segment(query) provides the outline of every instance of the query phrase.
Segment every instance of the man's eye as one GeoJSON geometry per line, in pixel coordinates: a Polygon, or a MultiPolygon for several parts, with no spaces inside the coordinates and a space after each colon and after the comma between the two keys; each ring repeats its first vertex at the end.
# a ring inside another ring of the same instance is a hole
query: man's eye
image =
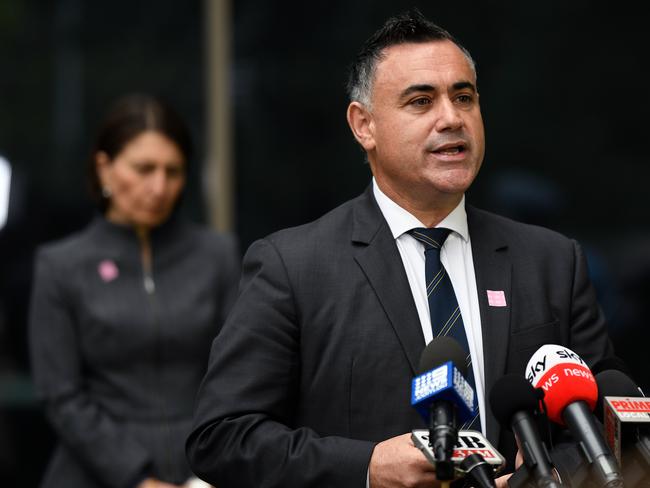
{"type": "Polygon", "coordinates": [[[460,95],[457,97],[457,101],[462,104],[467,104],[472,103],[473,99],[473,98],[471,95],[463,94],[464,95],[460,95]]]}
{"type": "Polygon", "coordinates": [[[423,97],[421,98],[417,98],[412,101],[411,104],[417,106],[425,106],[430,104],[431,103],[430,99],[423,97]]]}

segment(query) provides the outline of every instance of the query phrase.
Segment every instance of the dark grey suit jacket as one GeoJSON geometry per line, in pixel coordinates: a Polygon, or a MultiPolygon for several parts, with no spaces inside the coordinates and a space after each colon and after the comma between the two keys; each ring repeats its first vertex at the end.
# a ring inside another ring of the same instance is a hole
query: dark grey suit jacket
{"type": "MultiPolygon", "coordinates": [[[[368,462],[376,442],[425,426],[410,404],[410,384],[425,344],[415,305],[396,244],[369,188],[365,193],[310,224],[281,231],[254,243],[245,255],[240,296],[213,347],[208,371],[200,390],[193,431],[186,444],[190,463],[200,476],[221,488],[304,487],[365,487],[368,462]]],[[[604,322],[587,275],[586,263],[576,243],[552,231],[518,223],[468,206],[468,219],[481,313],[487,391],[504,372],[523,374],[528,358],[544,343],[557,343],[569,346],[590,364],[612,353],[604,322]],[[508,307],[489,307],[486,294],[487,290],[504,290],[508,307]]],[[[512,458],[512,435],[502,431],[490,411],[487,418],[487,436],[512,458]]]]}
{"type": "Polygon", "coordinates": [[[207,364],[211,340],[220,328],[236,295],[240,258],[233,239],[175,218],[152,233],[153,275],[156,291],[145,291],[139,245],[133,229],[114,225],[98,216],[86,229],[64,239],[41,247],[37,255],[30,314],[30,338],[32,369],[36,389],[44,404],[45,411],[60,440],[41,486],[45,488],[131,488],[146,475],[176,483],[183,482],[192,475],[183,449],[191,424],[195,396],[207,364]],[[99,271],[102,262],[111,262],[118,274],[99,271]]]}

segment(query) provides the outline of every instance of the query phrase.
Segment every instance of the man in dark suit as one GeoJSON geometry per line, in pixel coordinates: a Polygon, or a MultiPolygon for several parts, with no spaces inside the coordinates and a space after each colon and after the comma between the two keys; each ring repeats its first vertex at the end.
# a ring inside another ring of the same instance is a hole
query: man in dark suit
{"type": "Polygon", "coordinates": [[[566,344],[590,364],[613,353],[578,244],[552,231],[521,224],[465,205],[464,193],[478,173],[484,154],[484,131],[480,112],[474,64],[469,54],[450,34],[415,13],[392,18],[364,44],[351,73],[348,121],[355,138],[366,152],[373,178],[371,186],[360,196],[307,225],[281,231],[254,243],[245,255],[239,300],[213,346],[209,367],[198,397],[194,428],[186,449],[195,473],[219,487],[351,487],[433,486],[435,471],[410,440],[410,430],[425,427],[410,404],[410,381],[415,374],[420,355],[432,335],[424,272],[424,246],[408,232],[414,227],[446,227],[452,231],[442,247],[441,258],[450,275],[466,333],[481,412],[480,427],[512,463],[515,450],[511,432],[502,431],[484,402],[492,384],[504,373],[522,374],[529,358],[541,344],[566,344]]]}

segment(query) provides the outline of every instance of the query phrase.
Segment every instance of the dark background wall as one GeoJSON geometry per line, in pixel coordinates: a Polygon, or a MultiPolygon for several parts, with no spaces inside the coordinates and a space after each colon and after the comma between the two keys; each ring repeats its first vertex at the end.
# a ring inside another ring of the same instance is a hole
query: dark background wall
{"type": "MultiPolygon", "coordinates": [[[[480,95],[488,142],[483,170],[468,194],[468,202],[522,220],[551,227],[581,241],[619,353],[630,364],[639,383],[650,389],[642,348],[650,291],[650,232],[645,202],[649,166],[644,152],[650,106],[644,71],[648,17],[639,14],[632,2],[549,1],[545,2],[486,1],[482,2],[389,1],[271,2],[240,0],[233,2],[233,98],[235,130],[236,230],[243,250],[255,239],[277,229],[311,220],[365,189],[371,175],[346,125],[346,69],[363,40],[389,16],[413,5],[457,36],[473,54],[478,66],[480,95]]],[[[6,486],[35,486],[54,440],[31,393],[25,333],[34,246],[82,227],[94,212],[84,191],[85,159],[100,115],[114,97],[130,91],[152,91],[166,96],[188,120],[197,146],[183,211],[196,221],[207,221],[200,177],[205,140],[204,4],[197,0],[179,3],[148,0],[116,0],[110,3],[69,0],[50,2],[3,0],[0,4],[0,154],[11,161],[15,173],[9,223],[0,233],[0,408],[0,478],[6,486]]]]}

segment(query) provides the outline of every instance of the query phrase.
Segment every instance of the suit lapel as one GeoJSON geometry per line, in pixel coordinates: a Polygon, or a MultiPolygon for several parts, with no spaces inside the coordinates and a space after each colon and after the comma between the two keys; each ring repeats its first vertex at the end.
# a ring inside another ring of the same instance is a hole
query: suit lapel
{"type": "Polygon", "coordinates": [[[356,247],[355,258],[376,294],[400,342],[414,374],[418,371],[419,358],[425,345],[418,314],[401,258],[394,239],[387,224],[372,195],[372,185],[358,200],[354,210],[352,241],[356,247]]]}
{"type": "Polygon", "coordinates": [[[472,245],[472,253],[476,278],[480,311],[484,358],[485,390],[487,417],[487,437],[496,444],[500,433],[500,425],[493,415],[489,406],[489,394],[496,380],[503,375],[505,371],[510,331],[510,312],[512,304],[511,281],[511,264],[505,239],[496,233],[493,226],[489,225],[482,212],[468,205],[467,210],[469,231],[472,245]],[[506,307],[490,306],[486,290],[504,291],[506,307]]]}
{"type": "MultiPolygon", "coordinates": [[[[417,311],[399,252],[389,228],[376,203],[370,186],[358,200],[354,208],[354,219],[351,239],[356,248],[355,258],[375,292],[400,342],[414,374],[418,372],[419,358],[425,345],[417,311]]],[[[507,243],[486,220],[485,214],[467,205],[468,224],[472,245],[472,253],[477,284],[483,342],[488,439],[497,444],[501,427],[489,408],[489,393],[494,383],[505,371],[510,330],[511,286],[511,267],[507,243]],[[507,306],[503,307],[489,306],[487,290],[504,291],[507,306]]]]}

